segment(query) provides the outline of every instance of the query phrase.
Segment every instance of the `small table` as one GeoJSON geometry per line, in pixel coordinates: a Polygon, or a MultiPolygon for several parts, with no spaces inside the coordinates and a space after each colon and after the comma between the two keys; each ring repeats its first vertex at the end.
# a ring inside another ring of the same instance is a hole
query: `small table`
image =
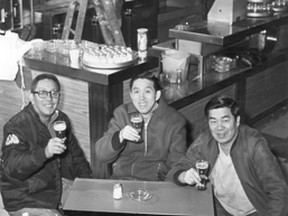
{"type": "Polygon", "coordinates": [[[187,186],[182,187],[170,182],[144,181],[96,179],[83,179],[77,178],[74,183],[66,201],[64,205],[64,210],[67,211],[94,212],[101,212],[135,214],[164,215],[178,215],[201,216],[214,216],[212,189],[209,184],[206,191],[200,191],[193,187],[187,186]],[[152,198],[145,201],[137,201],[132,199],[127,196],[127,192],[139,188],[146,189],[152,194],[152,198]],[[113,199],[113,187],[115,183],[122,183],[124,197],[119,200],[113,199]]]}

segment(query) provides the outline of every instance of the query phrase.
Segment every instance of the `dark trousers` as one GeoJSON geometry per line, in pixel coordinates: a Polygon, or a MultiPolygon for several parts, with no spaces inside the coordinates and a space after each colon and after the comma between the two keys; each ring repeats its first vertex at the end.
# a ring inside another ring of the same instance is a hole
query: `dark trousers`
{"type": "MultiPolygon", "coordinates": [[[[234,216],[232,215],[226,211],[216,197],[214,195],[214,204],[215,216],[234,216]]],[[[258,212],[254,212],[254,213],[247,215],[250,216],[261,216],[258,212]]]]}

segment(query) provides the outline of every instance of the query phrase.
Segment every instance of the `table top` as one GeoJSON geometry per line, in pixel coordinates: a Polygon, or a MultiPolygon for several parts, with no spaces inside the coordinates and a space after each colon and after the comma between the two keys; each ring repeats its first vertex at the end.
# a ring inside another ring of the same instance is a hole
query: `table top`
{"type": "Polygon", "coordinates": [[[74,183],[66,201],[64,205],[64,210],[70,211],[93,212],[125,213],[138,214],[169,215],[179,215],[202,216],[214,216],[212,190],[211,185],[209,185],[206,191],[200,191],[193,187],[189,186],[179,186],[171,182],[142,181],[122,180],[94,179],[83,179],[77,178],[74,183]],[[126,195],[130,191],[138,188],[145,189],[149,191],[152,195],[151,199],[144,201],[133,200],[126,195]],[[115,183],[122,183],[124,197],[119,200],[113,199],[113,187],[115,183]]]}

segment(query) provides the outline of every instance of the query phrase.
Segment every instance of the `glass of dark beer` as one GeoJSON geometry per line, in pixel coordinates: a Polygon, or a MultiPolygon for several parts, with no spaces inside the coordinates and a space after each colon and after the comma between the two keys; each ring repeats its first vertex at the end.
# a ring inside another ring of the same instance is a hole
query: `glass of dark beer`
{"type": "Polygon", "coordinates": [[[66,136],[66,122],[61,120],[54,122],[53,128],[55,132],[56,136],[57,137],[61,139],[64,139],[66,136]]]}
{"type": "Polygon", "coordinates": [[[209,166],[208,161],[204,160],[197,160],[196,163],[196,169],[201,179],[201,184],[197,184],[195,187],[199,190],[205,190],[206,188],[207,174],[209,166]]]}
{"type": "Polygon", "coordinates": [[[144,123],[143,119],[141,114],[136,112],[137,113],[132,113],[130,116],[130,120],[133,128],[135,128],[138,132],[140,136],[140,139],[136,142],[138,143],[143,142],[142,131],[144,123]]]}

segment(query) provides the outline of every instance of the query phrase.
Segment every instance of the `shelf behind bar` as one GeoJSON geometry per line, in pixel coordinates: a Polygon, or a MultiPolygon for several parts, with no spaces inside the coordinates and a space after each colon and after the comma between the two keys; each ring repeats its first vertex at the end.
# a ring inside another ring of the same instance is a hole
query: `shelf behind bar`
{"type": "Polygon", "coordinates": [[[194,23],[190,23],[183,28],[186,30],[179,30],[176,24],[175,28],[169,29],[169,37],[173,38],[193,41],[198,42],[223,46],[236,42],[243,39],[248,36],[252,35],[266,29],[277,27],[281,25],[287,24],[288,20],[288,13],[282,13],[284,14],[275,15],[270,17],[262,18],[247,18],[236,22],[231,25],[227,23],[221,22],[209,22],[205,21],[194,23]]]}

